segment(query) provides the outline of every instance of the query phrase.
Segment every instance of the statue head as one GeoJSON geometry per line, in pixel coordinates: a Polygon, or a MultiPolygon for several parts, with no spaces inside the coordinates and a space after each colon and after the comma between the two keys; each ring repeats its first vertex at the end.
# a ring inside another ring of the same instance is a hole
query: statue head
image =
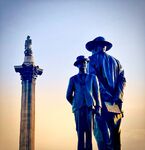
{"type": "Polygon", "coordinates": [[[98,37],[93,40],[86,43],[86,49],[89,51],[94,52],[92,51],[97,51],[98,48],[99,50],[102,49],[103,50],[104,48],[106,52],[107,51],[111,49],[112,45],[110,42],[106,41],[104,37],[100,36],[98,37]]]}
{"type": "Polygon", "coordinates": [[[87,65],[87,64],[89,61],[89,59],[84,57],[85,56],[81,55],[77,57],[75,62],[74,65],[75,66],[79,68],[80,69],[86,69],[87,65]]]}

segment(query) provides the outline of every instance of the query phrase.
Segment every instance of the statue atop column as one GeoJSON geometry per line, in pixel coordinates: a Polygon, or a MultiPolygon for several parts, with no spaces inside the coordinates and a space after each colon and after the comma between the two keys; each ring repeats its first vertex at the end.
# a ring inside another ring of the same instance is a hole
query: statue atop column
{"type": "Polygon", "coordinates": [[[30,36],[27,36],[27,38],[25,41],[25,49],[24,53],[25,55],[23,64],[18,66],[14,66],[16,72],[20,73],[21,78],[22,82],[22,87],[21,106],[21,110],[20,131],[19,146],[19,150],[34,150],[35,148],[35,84],[37,76],[42,74],[43,73],[43,69],[39,68],[39,66],[34,65],[31,46],[32,45],[32,41],[30,38],[30,36]]]}
{"type": "Polygon", "coordinates": [[[31,56],[32,54],[32,40],[31,40],[29,35],[28,35],[26,40],[25,41],[25,53],[24,51],[25,56],[31,56]]]}

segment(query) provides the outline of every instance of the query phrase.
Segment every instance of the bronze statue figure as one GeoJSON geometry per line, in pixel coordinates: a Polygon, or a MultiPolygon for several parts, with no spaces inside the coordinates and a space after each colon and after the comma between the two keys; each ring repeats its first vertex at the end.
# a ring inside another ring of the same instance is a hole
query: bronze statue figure
{"type": "Polygon", "coordinates": [[[95,112],[99,115],[100,115],[101,103],[99,97],[99,89],[97,80],[95,75],[89,74],[86,73],[86,67],[87,63],[89,60],[83,56],[78,56],[76,61],[74,64],[74,66],[78,67],[79,71],[79,73],[78,74],[73,76],[70,78],[66,96],[67,100],[69,101],[72,106],[72,109],[74,114],[76,126],[76,129],[78,137],[78,150],[92,150],[92,132],[93,110],[92,110],[95,106],[95,112]]]}
{"type": "Polygon", "coordinates": [[[90,74],[95,74],[98,79],[99,83],[99,87],[102,105],[101,118],[99,121],[97,116],[94,122],[98,123],[98,127],[100,131],[101,135],[100,135],[94,130],[95,139],[96,138],[99,150],[121,150],[121,146],[120,135],[121,131],[120,130],[121,119],[123,116],[122,108],[123,100],[123,93],[126,80],[124,76],[124,71],[119,61],[115,58],[107,54],[106,51],[110,50],[112,46],[111,42],[106,41],[103,37],[100,36],[89,42],[86,45],[86,49],[91,52],[92,52],[92,56],[89,57],[90,61],[89,62],[88,69],[90,74]],[[100,137],[102,137],[102,141],[101,142],[100,137]]]}

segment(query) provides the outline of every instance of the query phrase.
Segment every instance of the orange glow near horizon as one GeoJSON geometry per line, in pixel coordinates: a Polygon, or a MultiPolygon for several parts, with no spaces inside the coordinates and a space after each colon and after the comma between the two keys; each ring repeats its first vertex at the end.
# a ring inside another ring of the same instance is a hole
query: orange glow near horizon
{"type": "MultiPolygon", "coordinates": [[[[65,149],[74,150],[77,145],[77,134],[76,134],[74,118],[71,108],[71,105],[66,101],[65,96],[64,88],[62,86],[62,89],[56,93],[57,92],[46,93],[44,94],[45,91],[41,90],[40,91],[36,90],[36,97],[35,130],[35,149],[38,150],[42,149],[47,150],[65,149]]],[[[6,95],[1,99],[9,99],[9,101],[3,101],[1,112],[2,117],[1,118],[2,122],[1,133],[3,135],[1,141],[2,142],[1,146],[6,148],[4,150],[9,150],[10,146],[13,150],[18,149],[19,141],[20,116],[20,96],[14,94],[10,92],[10,95],[6,95]],[[18,99],[10,99],[10,97],[16,98],[18,99]],[[12,138],[10,137],[15,136],[12,138]]],[[[136,102],[132,102],[132,105],[130,105],[130,101],[134,101],[131,94],[125,92],[125,96],[124,107],[125,116],[122,123],[122,145],[126,150],[126,147],[131,150],[131,141],[136,141],[141,142],[145,134],[145,130],[143,127],[145,120],[143,120],[142,116],[144,113],[144,106],[139,104],[137,109],[136,102]],[[135,138],[132,134],[136,133],[135,138]],[[136,111],[139,109],[141,111],[136,111]],[[137,125],[140,124],[140,126],[137,125]]],[[[97,149],[96,140],[93,138],[93,145],[94,149],[97,149]]],[[[138,97],[138,93],[136,96],[134,94],[134,98],[138,97]]],[[[145,145],[141,144],[140,147],[145,146],[145,145]]],[[[135,146],[134,149],[135,150],[135,146]]]]}

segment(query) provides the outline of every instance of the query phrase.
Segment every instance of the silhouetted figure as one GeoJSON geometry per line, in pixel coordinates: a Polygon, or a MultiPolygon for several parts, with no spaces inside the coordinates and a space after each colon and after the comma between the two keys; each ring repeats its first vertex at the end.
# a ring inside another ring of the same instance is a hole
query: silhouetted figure
{"type": "Polygon", "coordinates": [[[25,41],[25,52],[24,52],[26,56],[32,56],[32,47],[31,49],[32,44],[32,40],[31,40],[29,35],[28,35],[26,40],[25,41]]]}
{"type": "Polygon", "coordinates": [[[32,41],[30,38],[30,36],[28,35],[26,40],[25,41],[25,49],[31,49],[32,41]]]}
{"type": "Polygon", "coordinates": [[[92,150],[92,120],[93,115],[92,108],[95,107],[95,111],[99,114],[99,109],[101,108],[101,104],[99,99],[98,84],[97,80],[95,75],[87,74],[86,71],[86,67],[88,60],[83,56],[78,56],[76,61],[74,64],[74,66],[78,67],[79,71],[79,73],[78,74],[71,77],[69,83],[66,96],[67,100],[69,101],[72,106],[72,108],[75,118],[76,128],[78,136],[78,150],[92,150]]]}
{"type": "Polygon", "coordinates": [[[124,86],[126,81],[124,75],[124,71],[119,61],[115,58],[111,56],[105,52],[112,48],[112,44],[104,39],[103,37],[98,37],[91,41],[86,44],[86,49],[91,52],[92,52],[92,56],[90,56],[90,61],[88,67],[88,69],[90,74],[95,74],[97,77],[99,81],[100,91],[102,106],[101,118],[102,120],[102,128],[100,128],[103,138],[103,143],[100,142],[99,136],[101,136],[96,134],[98,133],[94,133],[96,139],[98,144],[99,150],[121,150],[120,131],[121,118],[123,117],[123,113],[121,112],[120,113],[110,112],[106,106],[106,102],[110,102],[108,104],[113,107],[116,103],[117,105],[121,111],[123,101],[122,98],[123,98],[123,94],[124,86]],[[109,128],[109,133],[108,131],[109,128]]]}

